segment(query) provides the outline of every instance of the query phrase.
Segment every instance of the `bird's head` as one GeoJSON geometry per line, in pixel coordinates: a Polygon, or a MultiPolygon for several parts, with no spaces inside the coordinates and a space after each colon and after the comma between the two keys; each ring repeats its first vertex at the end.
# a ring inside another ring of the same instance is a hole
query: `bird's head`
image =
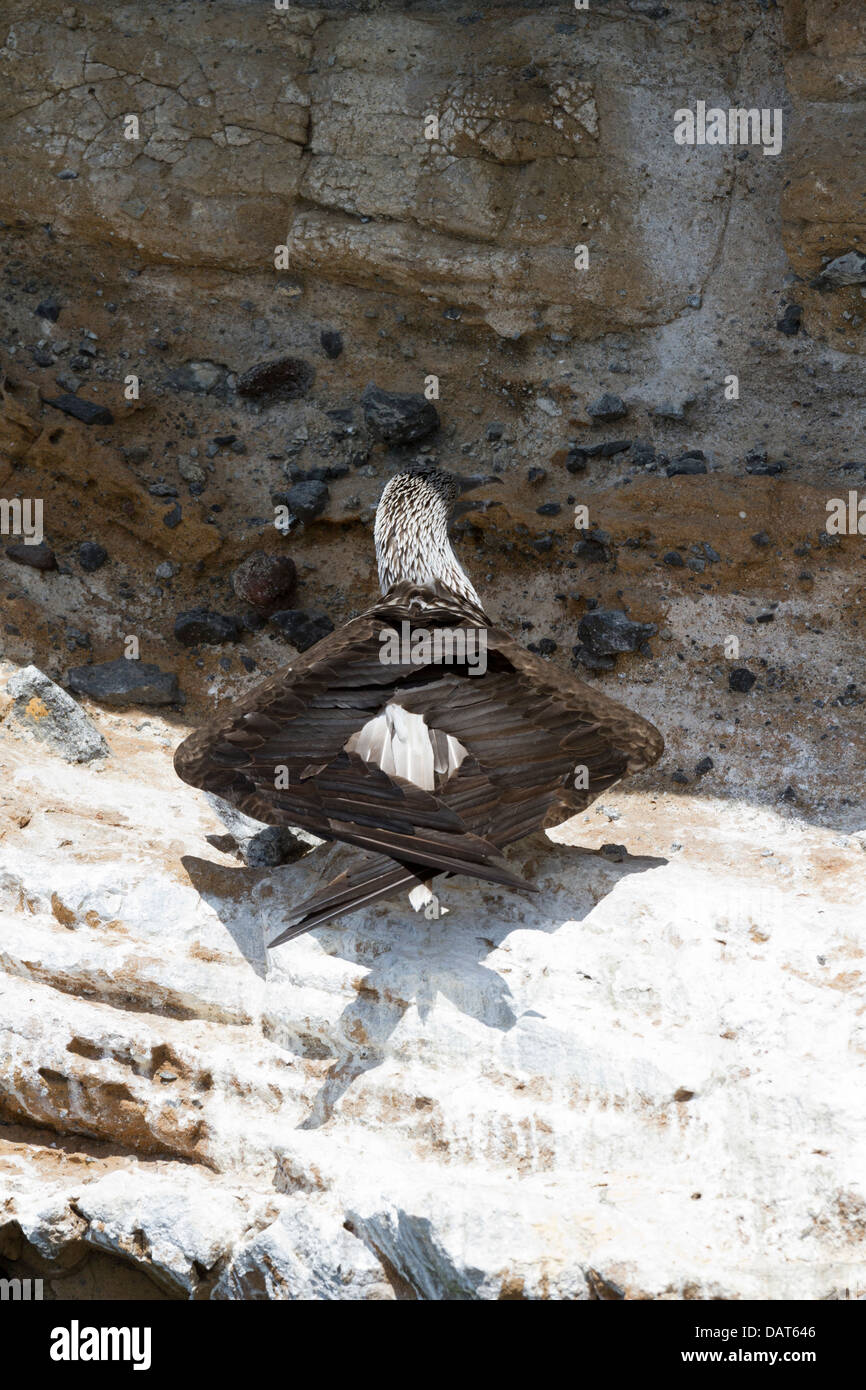
{"type": "Polygon", "coordinates": [[[417,464],[394,476],[385,486],[378,505],[375,524],[375,540],[380,582],[383,594],[398,580],[405,579],[422,584],[437,578],[457,592],[480,604],[477,594],[459,563],[447,537],[449,522],[479,503],[468,496],[486,484],[501,482],[497,477],[461,476],[427,464],[417,464]]]}

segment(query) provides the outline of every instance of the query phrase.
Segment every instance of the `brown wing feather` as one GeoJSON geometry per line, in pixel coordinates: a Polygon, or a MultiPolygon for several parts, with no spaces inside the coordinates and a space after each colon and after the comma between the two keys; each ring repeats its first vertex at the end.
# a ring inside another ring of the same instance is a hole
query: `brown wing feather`
{"type": "MultiPolygon", "coordinates": [[[[653,725],[570,674],[549,665],[491,626],[481,610],[441,588],[399,584],[376,606],[312,648],[184,742],[174,757],[181,778],[227,799],[249,815],[270,824],[299,824],[326,838],[342,840],[406,866],[480,876],[513,886],[527,887],[502,860],[498,851],[554,818],[575,813],[622,776],[652,764],[660,756],[664,742],[653,725]],[[392,699],[425,718],[428,726],[454,735],[469,752],[461,767],[436,793],[424,791],[344,751],[348,739],[392,699]],[[381,663],[380,631],[407,618],[415,626],[486,627],[488,668],[482,677],[452,667],[381,663]],[[579,763],[589,770],[588,788],[574,788],[573,773],[579,763]],[[284,769],[287,785],[275,786],[275,769],[284,769]]],[[[389,892],[391,870],[372,875],[381,892],[361,876],[345,888],[348,901],[389,892]]],[[[339,894],[334,912],[348,910],[339,894]]]]}

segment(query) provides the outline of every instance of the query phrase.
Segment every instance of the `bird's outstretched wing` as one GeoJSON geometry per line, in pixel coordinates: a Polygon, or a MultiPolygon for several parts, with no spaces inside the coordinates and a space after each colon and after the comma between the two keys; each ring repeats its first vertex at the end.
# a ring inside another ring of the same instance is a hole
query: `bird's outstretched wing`
{"type": "Polygon", "coordinates": [[[515,887],[530,888],[501,858],[501,849],[544,825],[575,813],[621,777],[654,763],[664,743],[651,724],[571,675],[548,664],[493,627],[480,609],[442,590],[401,584],[367,613],[328,637],[180,745],[174,766],[184,780],[222,797],[265,824],[299,824],[326,839],[341,840],[369,853],[296,910],[281,939],[442,873],[462,873],[515,887]],[[427,726],[459,741],[463,754],[459,767],[430,790],[367,761],[346,745],[391,703],[423,718],[427,726]],[[406,659],[383,661],[381,633],[406,619],[417,629],[464,626],[484,630],[487,668],[481,675],[458,665],[406,659]]]}
{"type": "MultiPolygon", "coordinates": [[[[529,886],[504,863],[496,846],[474,832],[439,793],[416,786],[402,777],[385,772],[345,747],[351,738],[406,689],[429,678],[428,671],[409,660],[383,662],[380,635],[404,610],[393,605],[380,606],[333,634],[189,738],[176,750],[175,767],[182,780],[222,797],[248,815],[268,824],[297,824],[326,839],[334,839],[386,854],[403,864],[468,874],[515,887],[529,886]]],[[[435,622],[440,608],[432,604],[425,619],[435,622]]],[[[406,610],[406,617],[414,622],[420,610],[406,610]]]]}

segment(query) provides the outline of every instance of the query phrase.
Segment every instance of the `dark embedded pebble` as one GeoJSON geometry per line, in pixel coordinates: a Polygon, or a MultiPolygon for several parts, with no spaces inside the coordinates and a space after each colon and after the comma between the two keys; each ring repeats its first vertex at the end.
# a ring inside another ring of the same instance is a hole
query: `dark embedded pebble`
{"type": "Polygon", "coordinates": [[[667,477],[683,475],[702,475],[708,472],[706,463],[701,459],[691,456],[681,456],[673,461],[666,470],[667,477]]]}
{"type": "Polygon", "coordinates": [[[664,563],[672,567],[684,567],[685,563],[682,556],[677,551],[670,551],[665,553],[662,558],[664,563]]]}
{"type": "Polygon", "coordinates": [[[547,476],[547,471],[540,467],[531,467],[527,472],[527,481],[532,484],[539,483],[545,480],[547,476]]]}
{"type": "Polygon", "coordinates": [[[695,766],[695,776],[703,776],[714,768],[714,761],[708,756],[704,756],[695,766]]]}
{"type": "Polygon", "coordinates": [[[531,643],[527,644],[527,650],[539,655],[547,657],[552,655],[557,649],[557,644],[552,638],[542,638],[536,643],[531,643]]]}
{"type": "Polygon", "coordinates": [[[435,405],[421,394],[399,394],[386,391],[371,383],[365,388],[361,398],[366,424],[376,439],[388,444],[401,444],[410,443],[426,437],[439,427],[440,421],[435,405]]]}
{"type": "Polygon", "coordinates": [[[620,440],[607,441],[588,446],[583,446],[586,457],[592,457],[611,458],[630,449],[633,441],[620,439],[620,440]]]}
{"type": "Polygon", "coordinates": [[[156,665],[121,658],[114,661],[77,667],[69,671],[66,684],[73,692],[113,706],[142,705],[164,705],[182,702],[185,698],[179,690],[176,675],[161,671],[156,665]]]}
{"type": "Polygon", "coordinates": [[[536,509],[536,514],[543,516],[555,516],[559,515],[562,509],[561,504],[554,502],[550,502],[542,505],[536,509]]]}
{"type": "Polygon", "coordinates": [[[201,644],[218,644],[228,641],[238,641],[241,634],[240,624],[235,617],[221,614],[202,608],[196,608],[179,613],[174,623],[174,635],[176,640],[185,646],[195,646],[201,644]]]}
{"type": "Polygon", "coordinates": [[[57,322],[62,306],[54,298],[49,298],[40,302],[34,311],[35,315],[51,322],[57,322]]]}
{"type": "Polygon", "coordinates": [[[37,347],[30,350],[32,358],[35,365],[45,368],[53,366],[56,361],[52,353],[42,348],[37,347]]]}
{"type": "Polygon", "coordinates": [[[290,556],[268,554],[264,552],[253,552],[232,572],[231,581],[235,594],[244,602],[266,610],[278,606],[289,598],[296,585],[297,579],[296,567],[290,556]]]}
{"type": "Polygon", "coordinates": [[[766,624],[775,621],[775,614],[771,612],[767,613],[764,613],[757,615],[756,622],[759,624],[766,624]]]}
{"type": "Polygon", "coordinates": [[[771,539],[767,532],[761,531],[752,535],[751,539],[754,544],[760,547],[765,547],[771,545],[771,539]]]}
{"type": "Polygon", "coordinates": [[[108,561],[108,553],[100,544],[93,542],[83,542],[78,548],[78,560],[81,568],[87,572],[94,572],[108,561]]]}
{"type": "Polygon", "coordinates": [[[578,637],[594,656],[610,656],[621,653],[635,651],[658,630],[656,624],[635,622],[622,610],[597,609],[583,616],[578,627],[578,637]]]}
{"type": "Polygon", "coordinates": [[[54,398],[45,398],[45,403],[54,407],[88,425],[97,424],[112,424],[114,419],[112,412],[106,407],[83,399],[70,393],[54,398]]]}
{"type": "Polygon", "coordinates": [[[769,462],[755,462],[746,464],[746,472],[751,475],[760,476],[774,476],[787,471],[787,464],[780,460],[769,462]]]}
{"type": "Polygon", "coordinates": [[[127,461],[132,464],[138,464],[146,462],[150,455],[150,447],[147,445],[134,445],[121,449],[127,461]]]}
{"type": "Polygon", "coordinates": [[[549,534],[540,537],[530,542],[531,548],[539,553],[546,553],[552,549],[553,545],[553,535],[549,534]]]}
{"type": "Polygon", "coordinates": [[[639,440],[633,442],[631,447],[633,460],[638,466],[645,466],[656,459],[656,451],[653,445],[647,441],[639,440]]]}
{"type": "Polygon", "coordinates": [[[237,390],[240,395],[250,398],[272,397],[287,400],[304,395],[312,385],[315,373],[310,364],[301,358],[285,357],[273,361],[257,364],[238,377],[237,390]]]}
{"type": "Polygon", "coordinates": [[[163,515],[162,520],[163,525],[170,529],[176,528],[182,522],[182,509],[180,503],[176,503],[174,507],[163,515]]]}
{"type": "Polygon", "coordinates": [[[248,839],[240,841],[238,846],[243,860],[248,867],[274,867],[284,863],[291,862],[307,851],[308,845],[296,837],[288,827],[270,826],[253,835],[248,839]]]}
{"type": "Polygon", "coordinates": [[[303,610],[283,610],[272,615],[270,620],[280,631],[287,640],[300,651],[307,650],[334,630],[333,625],[327,615],[321,613],[307,612],[303,610]]]}
{"type": "Polygon", "coordinates": [[[671,775],[671,780],[676,783],[681,784],[688,784],[689,779],[682,769],[677,769],[671,775]]]}
{"type": "Polygon", "coordinates": [[[249,674],[257,669],[257,663],[254,658],[242,652],[240,656],[241,663],[249,674]]]}
{"type": "Polygon", "coordinates": [[[746,668],[738,667],[732,670],[729,674],[729,688],[733,691],[740,693],[748,693],[754,685],[757,678],[756,675],[746,668]]]}
{"type": "Polygon", "coordinates": [[[592,530],[583,530],[581,534],[583,538],[574,548],[577,555],[584,559],[595,562],[602,562],[611,559],[613,555],[613,550],[611,544],[611,534],[599,528],[592,530]]]}
{"type": "Polygon", "coordinates": [[[720,563],[721,558],[714,548],[706,542],[702,543],[705,556],[710,563],[720,563]]]}
{"type": "Polygon", "coordinates": [[[337,360],[343,351],[344,345],[341,333],[335,330],[323,330],[320,335],[320,339],[321,345],[328,359],[337,360]]]}
{"type": "Polygon", "coordinates": [[[171,485],[163,483],[155,483],[148,486],[148,490],[149,494],[156,497],[169,498],[176,498],[178,495],[178,489],[171,485]]]}
{"type": "Polygon", "coordinates": [[[581,644],[572,648],[572,666],[585,665],[589,670],[602,671],[611,671],[615,669],[615,658],[611,656],[599,656],[593,653],[585,645],[581,644]]]}
{"type": "Polygon", "coordinates": [[[485,432],[486,438],[489,442],[493,442],[501,440],[504,430],[503,424],[496,422],[491,422],[487,427],[485,432]]]}
{"type": "Polygon", "coordinates": [[[57,562],[53,550],[44,542],[37,544],[28,544],[21,542],[7,547],[5,553],[7,557],[15,563],[43,571],[57,570],[57,562]]]}
{"type": "Polygon", "coordinates": [[[71,627],[65,631],[65,638],[69,650],[75,650],[76,648],[89,649],[91,646],[91,640],[90,635],[76,628],[71,627]]]}
{"type": "Polygon", "coordinates": [[[600,846],[598,853],[612,862],[621,863],[628,857],[628,851],[625,845],[607,842],[600,846]]]}
{"type": "Polygon", "coordinates": [[[567,471],[572,474],[577,474],[585,472],[587,468],[587,460],[588,454],[586,448],[574,447],[568,450],[565,462],[565,466],[567,471]]]}
{"type": "Polygon", "coordinates": [[[311,522],[324,511],[329,501],[329,489],[323,481],[308,479],[294,484],[285,495],[287,505],[292,513],[303,522],[311,522]]]}
{"type": "Polygon", "coordinates": [[[213,443],[220,448],[232,446],[235,442],[237,437],[235,434],[224,434],[220,435],[214,436],[213,443]]]}
{"type": "Polygon", "coordinates": [[[587,406],[587,413],[591,419],[603,422],[616,420],[624,417],[627,413],[627,407],[621,398],[614,394],[606,392],[587,406]]]}
{"type": "Polygon", "coordinates": [[[803,311],[802,305],[790,304],[785,309],[781,317],[776,324],[777,330],[788,336],[795,336],[800,330],[803,311]]]}

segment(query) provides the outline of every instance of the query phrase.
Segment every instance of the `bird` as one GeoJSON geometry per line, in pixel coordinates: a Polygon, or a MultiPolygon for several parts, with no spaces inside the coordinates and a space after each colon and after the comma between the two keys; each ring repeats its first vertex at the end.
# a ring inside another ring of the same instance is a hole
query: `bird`
{"type": "Polygon", "coordinates": [[[465,498],[491,479],[466,478],[423,460],[389,479],[376,510],[374,538],[381,597],[369,609],[331,633],[182,741],[173,760],[179,777],[265,824],[296,827],[351,847],[348,864],[337,876],[289,911],[269,949],[338,917],[401,893],[430,920],[443,914],[435,880],[462,875],[518,891],[538,891],[503,856],[507,846],[570,818],[619,781],[654,764],[664,750],[663,736],[648,720],[525,648],[492,621],[450,542],[449,523],[476,502],[465,498]]]}

